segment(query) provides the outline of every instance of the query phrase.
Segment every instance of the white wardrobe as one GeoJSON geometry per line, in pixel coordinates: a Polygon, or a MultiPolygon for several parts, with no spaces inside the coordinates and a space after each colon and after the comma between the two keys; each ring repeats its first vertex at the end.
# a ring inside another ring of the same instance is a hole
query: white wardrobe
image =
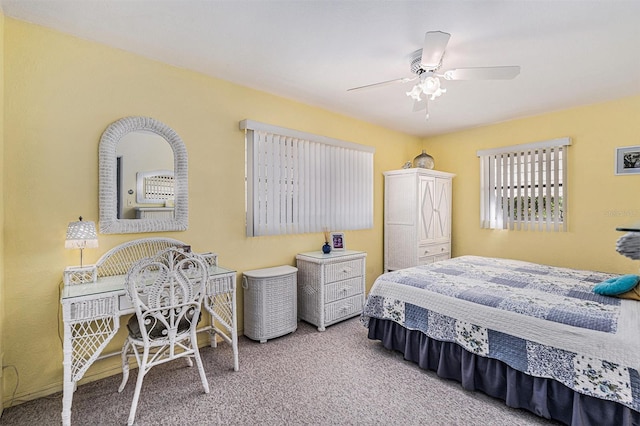
{"type": "Polygon", "coordinates": [[[420,168],[406,169],[384,172],[385,179],[384,228],[384,266],[385,272],[433,262],[451,257],[451,209],[452,179],[455,175],[450,173],[420,168]]]}

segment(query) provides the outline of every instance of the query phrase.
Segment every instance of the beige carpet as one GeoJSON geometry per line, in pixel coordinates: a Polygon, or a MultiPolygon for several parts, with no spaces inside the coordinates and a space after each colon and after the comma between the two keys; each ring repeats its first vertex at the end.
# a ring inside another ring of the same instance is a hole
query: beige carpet
{"type": "MultiPolygon", "coordinates": [[[[153,368],[145,378],[137,413],[137,425],[394,425],[543,425],[556,424],[525,411],[508,408],[503,402],[479,393],[465,391],[458,383],[440,379],[434,373],[419,369],[415,364],[403,360],[402,355],[384,349],[379,342],[367,340],[367,330],[355,318],[326,328],[326,332],[319,332],[311,325],[300,321],[297,332],[261,344],[241,336],[239,344],[240,371],[233,372],[231,352],[228,345],[222,344],[217,348],[205,348],[201,351],[211,390],[210,394],[203,394],[196,367],[190,368],[181,360],[153,368]]],[[[73,397],[72,425],[125,425],[128,417],[137,371],[133,369],[127,387],[121,395],[116,391],[122,377],[118,375],[80,386],[73,397]]],[[[0,421],[1,425],[60,425],[61,397],[61,393],[5,409],[0,421]]]]}

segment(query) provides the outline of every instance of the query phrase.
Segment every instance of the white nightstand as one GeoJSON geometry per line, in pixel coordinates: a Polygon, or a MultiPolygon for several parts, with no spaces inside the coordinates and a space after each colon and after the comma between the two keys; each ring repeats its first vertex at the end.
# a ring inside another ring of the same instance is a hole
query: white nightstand
{"type": "Polygon", "coordinates": [[[298,272],[298,314],[299,318],[317,326],[319,331],[324,331],[327,326],[357,315],[361,314],[364,305],[365,289],[366,252],[350,250],[336,251],[326,254],[320,251],[301,253],[296,256],[298,272]]]}

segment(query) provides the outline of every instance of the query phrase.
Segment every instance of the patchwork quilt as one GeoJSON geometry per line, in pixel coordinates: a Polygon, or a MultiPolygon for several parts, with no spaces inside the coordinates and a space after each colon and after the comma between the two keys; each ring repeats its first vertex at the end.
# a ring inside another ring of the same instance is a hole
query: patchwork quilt
{"type": "Polygon", "coordinates": [[[470,256],[463,256],[449,260],[383,274],[375,282],[368,296],[362,318],[365,327],[371,317],[391,320],[409,329],[421,331],[431,338],[459,344],[468,351],[478,355],[501,360],[513,368],[533,376],[555,379],[575,391],[602,399],[613,400],[640,412],[640,302],[598,295],[591,291],[594,285],[614,276],[610,274],[548,266],[513,260],[470,256]]]}

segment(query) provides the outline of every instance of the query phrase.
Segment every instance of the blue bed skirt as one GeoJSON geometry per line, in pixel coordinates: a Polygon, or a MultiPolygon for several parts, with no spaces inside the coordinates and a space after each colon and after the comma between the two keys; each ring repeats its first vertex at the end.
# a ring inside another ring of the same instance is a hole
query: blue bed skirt
{"type": "Polygon", "coordinates": [[[455,343],[443,342],[429,338],[420,331],[406,329],[393,321],[374,318],[369,318],[368,338],[381,341],[385,348],[398,351],[404,354],[404,359],[417,363],[421,368],[435,371],[438,376],[460,382],[465,389],[472,391],[480,391],[488,395],[504,400],[508,406],[528,410],[542,417],[555,420],[573,426],[597,426],[610,425],[623,426],[640,425],[640,413],[615,402],[603,400],[575,392],[562,384],[552,379],[539,378],[527,375],[510,367],[501,361],[472,354],[455,343]]]}

